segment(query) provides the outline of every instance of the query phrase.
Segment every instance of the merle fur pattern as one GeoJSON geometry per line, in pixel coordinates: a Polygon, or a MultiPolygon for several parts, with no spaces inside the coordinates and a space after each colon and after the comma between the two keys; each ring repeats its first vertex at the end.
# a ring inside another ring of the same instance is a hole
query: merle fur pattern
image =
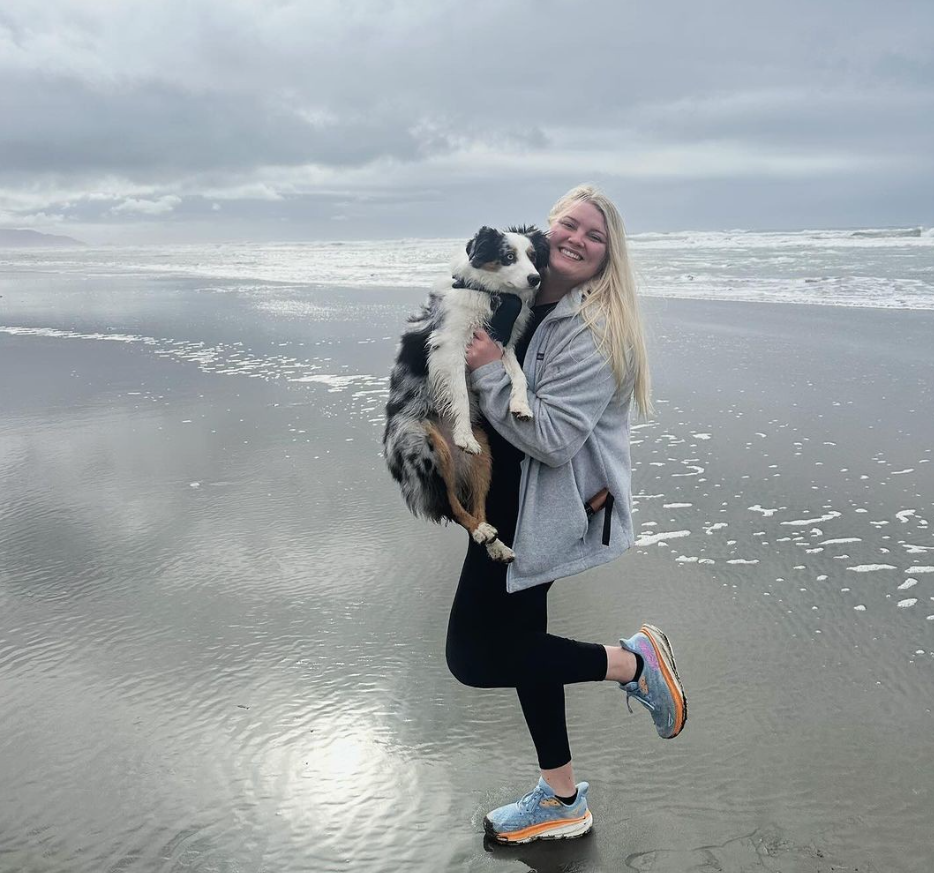
{"type": "Polygon", "coordinates": [[[391,375],[383,441],[388,470],[401,488],[406,505],[414,515],[434,521],[455,520],[426,423],[432,423],[448,442],[456,471],[458,499],[466,505],[472,497],[470,466],[480,449],[473,426],[479,418],[477,402],[467,387],[465,353],[476,327],[487,328],[502,294],[515,294],[522,304],[505,347],[503,362],[513,381],[513,398],[509,408],[519,417],[530,418],[524,377],[513,350],[528,323],[533,299],[549,256],[547,237],[535,227],[523,226],[500,231],[483,226],[452,262],[451,280],[431,292],[419,311],[408,318],[391,375]]]}

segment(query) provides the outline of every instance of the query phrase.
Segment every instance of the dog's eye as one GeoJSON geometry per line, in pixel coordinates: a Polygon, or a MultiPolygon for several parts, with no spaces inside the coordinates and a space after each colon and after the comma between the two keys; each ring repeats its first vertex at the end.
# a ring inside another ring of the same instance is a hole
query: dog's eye
{"type": "Polygon", "coordinates": [[[511,253],[506,254],[503,259],[504,263],[510,264],[516,261],[516,254],[509,252],[511,253]]]}

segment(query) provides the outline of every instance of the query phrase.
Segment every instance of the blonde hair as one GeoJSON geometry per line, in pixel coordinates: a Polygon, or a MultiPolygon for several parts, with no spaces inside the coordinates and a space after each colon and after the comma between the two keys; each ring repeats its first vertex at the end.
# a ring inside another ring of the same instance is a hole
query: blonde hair
{"type": "Polygon", "coordinates": [[[588,282],[589,293],[584,296],[580,309],[586,325],[594,332],[599,350],[611,365],[617,384],[621,389],[632,376],[633,394],[642,416],[652,415],[651,388],[643,325],[637,298],[635,281],[629,261],[623,221],[614,203],[594,186],[585,184],[573,188],[555,203],[548,216],[549,226],[553,224],[577,204],[583,202],[591,204],[603,215],[607,226],[607,255],[601,270],[588,282]]]}

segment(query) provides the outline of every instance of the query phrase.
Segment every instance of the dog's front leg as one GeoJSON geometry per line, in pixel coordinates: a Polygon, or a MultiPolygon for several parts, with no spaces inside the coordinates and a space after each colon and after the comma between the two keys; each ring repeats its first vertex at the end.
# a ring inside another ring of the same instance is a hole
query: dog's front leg
{"type": "Polygon", "coordinates": [[[471,424],[469,392],[467,381],[467,373],[464,361],[465,349],[461,349],[458,354],[452,352],[448,345],[437,347],[429,358],[429,375],[439,406],[451,417],[453,442],[461,449],[472,454],[480,454],[482,450],[481,445],[473,436],[471,424]]]}
{"type": "Polygon", "coordinates": [[[504,367],[511,381],[511,391],[509,407],[509,411],[520,420],[527,421],[533,419],[533,414],[528,402],[528,388],[526,378],[512,348],[508,347],[504,350],[503,361],[504,367]]]}
{"type": "Polygon", "coordinates": [[[472,454],[480,454],[483,448],[473,435],[471,423],[469,391],[467,383],[467,370],[462,363],[457,373],[452,375],[450,412],[453,420],[453,438],[456,445],[463,450],[472,454]]]}

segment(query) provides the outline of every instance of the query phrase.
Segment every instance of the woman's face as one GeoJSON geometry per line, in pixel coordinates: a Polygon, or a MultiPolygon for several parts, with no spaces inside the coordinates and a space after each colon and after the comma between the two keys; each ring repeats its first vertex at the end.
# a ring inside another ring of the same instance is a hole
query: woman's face
{"type": "Polygon", "coordinates": [[[557,219],[550,227],[549,240],[550,249],[549,270],[576,286],[589,280],[601,270],[607,255],[607,227],[603,215],[593,204],[583,201],[576,204],[566,213],[557,219]]]}

